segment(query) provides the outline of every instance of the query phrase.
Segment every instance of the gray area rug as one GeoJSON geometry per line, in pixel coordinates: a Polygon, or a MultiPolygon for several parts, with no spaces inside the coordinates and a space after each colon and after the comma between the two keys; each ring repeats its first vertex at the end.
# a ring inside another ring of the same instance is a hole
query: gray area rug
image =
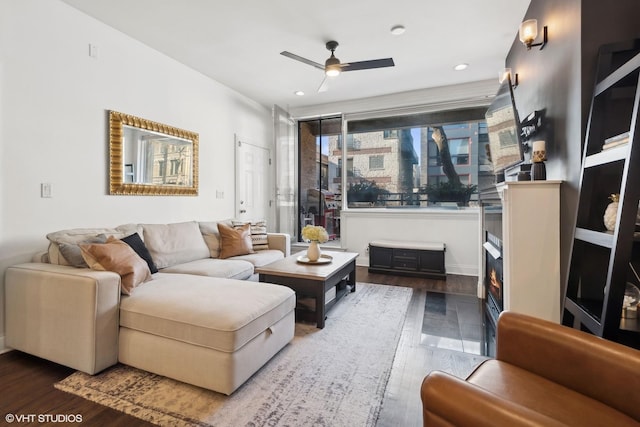
{"type": "Polygon", "coordinates": [[[356,292],[348,294],[329,312],[325,327],[321,330],[307,324],[296,324],[295,339],[288,345],[230,397],[122,365],[117,365],[95,376],[77,372],[56,384],[56,388],[124,412],[158,425],[169,426],[368,426],[376,424],[412,292],[410,288],[359,283],[356,292]]]}

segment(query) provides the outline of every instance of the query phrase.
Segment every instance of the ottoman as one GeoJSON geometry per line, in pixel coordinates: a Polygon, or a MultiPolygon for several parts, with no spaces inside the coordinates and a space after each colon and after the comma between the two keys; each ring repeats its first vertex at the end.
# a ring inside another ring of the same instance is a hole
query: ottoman
{"type": "Polygon", "coordinates": [[[182,274],[156,273],[153,280],[140,285],[131,296],[123,296],[120,304],[119,361],[131,366],[225,394],[231,394],[291,340],[294,335],[295,292],[285,286],[228,279],[182,274]]]}

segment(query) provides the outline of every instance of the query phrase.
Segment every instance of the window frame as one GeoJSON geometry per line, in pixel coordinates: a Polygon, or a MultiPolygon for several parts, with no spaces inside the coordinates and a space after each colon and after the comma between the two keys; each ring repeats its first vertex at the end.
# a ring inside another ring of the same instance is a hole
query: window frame
{"type": "MultiPolygon", "coordinates": [[[[341,136],[342,140],[346,140],[350,134],[355,134],[354,130],[363,130],[362,122],[354,128],[354,123],[370,120],[388,123],[395,120],[407,126],[403,127],[430,127],[442,125],[461,123],[467,124],[484,122],[484,114],[488,104],[463,106],[454,110],[440,110],[431,105],[421,109],[399,109],[384,111],[374,111],[362,113],[343,114],[343,131],[341,136]],[[416,122],[416,118],[428,118],[428,121],[416,122]]],[[[341,146],[341,158],[348,158],[354,154],[353,150],[349,151],[348,143],[341,146]]],[[[471,139],[469,139],[468,159],[465,164],[455,165],[468,168],[472,167],[471,139]]],[[[346,194],[350,182],[346,174],[341,174],[341,187],[346,194]]],[[[349,207],[348,195],[342,197],[342,209],[362,209],[362,207],[349,207]]],[[[391,132],[384,132],[386,129],[378,129],[383,131],[383,139],[391,139],[391,135],[398,139],[399,134],[391,132]]],[[[468,175],[467,171],[459,171],[459,176],[468,175]]],[[[481,126],[477,126],[476,136],[480,133],[481,126]]],[[[429,209],[431,206],[419,206],[420,209],[429,209]]],[[[480,173],[479,164],[475,173],[480,173]]],[[[420,164],[414,166],[429,168],[420,164]]],[[[481,156],[478,154],[478,161],[481,156]]],[[[424,161],[429,162],[425,157],[424,161]]],[[[383,169],[373,169],[378,171],[383,169]]]]}

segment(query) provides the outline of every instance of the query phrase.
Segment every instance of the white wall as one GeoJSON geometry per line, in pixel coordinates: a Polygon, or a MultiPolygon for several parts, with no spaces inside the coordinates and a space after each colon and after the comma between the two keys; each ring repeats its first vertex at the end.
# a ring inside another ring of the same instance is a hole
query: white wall
{"type": "Polygon", "coordinates": [[[346,250],[360,254],[356,261],[357,265],[368,266],[369,262],[367,250],[369,242],[376,240],[393,240],[427,242],[442,242],[446,244],[445,265],[446,273],[477,276],[479,272],[480,237],[479,228],[479,208],[449,209],[428,208],[430,209],[351,209],[341,211],[341,246],[346,250]]]}
{"type": "Polygon", "coordinates": [[[243,135],[254,143],[270,147],[272,139],[271,113],[267,108],[200,74],[57,0],[0,0],[0,192],[2,205],[0,215],[0,350],[4,333],[4,272],[7,266],[28,260],[33,252],[46,248],[45,233],[66,228],[102,226],[113,226],[129,222],[165,222],[233,217],[234,208],[234,134],[243,135]],[[108,196],[108,110],[115,110],[199,133],[200,143],[200,188],[198,197],[108,196]],[[40,198],[40,185],[44,181],[52,184],[52,199],[40,198]],[[89,57],[89,43],[98,46],[98,59],[89,57]],[[224,192],[224,198],[216,200],[216,190],[224,192]]]}

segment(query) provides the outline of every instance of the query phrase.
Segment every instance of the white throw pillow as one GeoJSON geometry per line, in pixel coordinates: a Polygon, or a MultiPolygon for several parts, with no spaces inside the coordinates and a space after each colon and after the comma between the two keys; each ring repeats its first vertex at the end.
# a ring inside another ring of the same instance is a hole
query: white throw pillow
{"type": "Polygon", "coordinates": [[[221,238],[219,233],[217,224],[222,223],[229,226],[232,226],[232,220],[227,220],[215,221],[203,222],[199,222],[199,227],[205,241],[205,242],[209,249],[211,258],[219,258],[220,251],[221,247],[221,238]]]}

